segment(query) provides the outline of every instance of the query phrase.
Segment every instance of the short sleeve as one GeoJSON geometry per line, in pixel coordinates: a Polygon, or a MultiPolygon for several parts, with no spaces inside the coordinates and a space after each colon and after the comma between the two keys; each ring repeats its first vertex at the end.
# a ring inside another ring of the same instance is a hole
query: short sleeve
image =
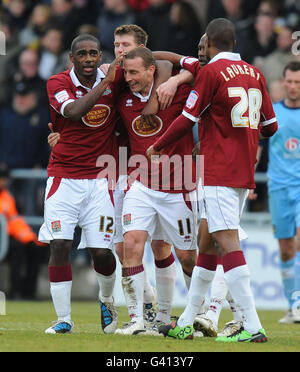
{"type": "Polygon", "coordinates": [[[57,112],[64,116],[64,109],[66,105],[74,101],[76,98],[72,92],[68,87],[68,84],[66,80],[58,76],[54,76],[48,80],[47,85],[47,91],[50,104],[53,109],[57,112]]]}

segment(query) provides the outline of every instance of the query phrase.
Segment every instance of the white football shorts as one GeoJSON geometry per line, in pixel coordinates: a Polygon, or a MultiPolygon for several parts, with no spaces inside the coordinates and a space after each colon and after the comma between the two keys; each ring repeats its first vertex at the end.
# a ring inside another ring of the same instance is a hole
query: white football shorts
{"type": "Polygon", "coordinates": [[[158,240],[160,229],[162,229],[165,236],[163,240],[167,241],[176,248],[184,250],[192,250],[197,249],[196,240],[197,218],[197,200],[196,191],[187,194],[177,193],[167,193],[154,190],[148,188],[138,181],[135,181],[131,187],[126,193],[124,200],[122,218],[123,233],[139,230],[146,231],[152,240],[158,240]]]}
{"type": "Polygon", "coordinates": [[[249,191],[248,189],[238,188],[234,188],[219,186],[204,186],[204,204],[205,212],[208,224],[209,232],[212,233],[216,231],[227,230],[234,230],[240,228],[240,221],[242,213],[249,191]]]}
{"type": "Polygon", "coordinates": [[[39,233],[39,241],[47,243],[56,239],[73,240],[75,227],[80,226],[84,235],[87,247],[92,248],[107,248],[112,249],[113,245],[113,239],[115,228],[115,216],[112,193],[108,188],[108,183],[106,179],[85,179],[79,180],[53,177],[49,177],[47,181],[45,196],[44,217],[44,223],[41,227],[39,233]]]}

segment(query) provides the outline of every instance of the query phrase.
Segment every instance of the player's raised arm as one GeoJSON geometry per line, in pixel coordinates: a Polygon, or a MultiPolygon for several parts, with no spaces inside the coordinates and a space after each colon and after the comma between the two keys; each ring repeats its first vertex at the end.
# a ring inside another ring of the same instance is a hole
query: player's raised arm
{"type": "Polygon", "coordinates": [[[153,54],[156,60],[166,60],[170,62],[176,67],[181,67],[180,62],[183,56],[172,52],[162,51],[154,51],[153,54]]]}
{"type": "Polygon", "coordinates": [[[105,91],[109,85],[109,84],[113,82],[115,78],[116,68],[119,64],[122,57],[118,57],[111,63],[107,74],[105,78],[95,87],[88,93],[75,101],[71,102],[65,106],[64,113],[65,116],[74,121],[80,120],[84,115],[86,115],[97,102],[99,98],[105,91]]]}

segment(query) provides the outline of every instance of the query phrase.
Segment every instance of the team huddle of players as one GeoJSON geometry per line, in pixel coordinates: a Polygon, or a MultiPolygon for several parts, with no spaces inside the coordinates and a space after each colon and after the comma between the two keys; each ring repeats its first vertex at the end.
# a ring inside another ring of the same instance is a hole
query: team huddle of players
{"type": "Polygon", "coordinates": [[[196,336],[217,336],[217,329],[205,312],[205,297],[217,270],[226,288],[222,299],[228,296],[234,315],[234,321],[227,325],[216,340],[226,342],[267,342],[266,333],[259,321],[250,286],[250,274],[239,244],[244,235],[239,226],[241,213],[249,190],[255,188],[254,169],[259,138],[272,136],[277,131],[277,123],[263,77],[256,68],[241,60],[239,54],[233,52],[235,40],[234,26],[227,19],[216,19],[210,23],[199,43],[199,59],[163,52],[152,53],[146,46],[148,35],[137,25],[120,26],[115,32],[115,48],[116,60],[109,66],[98,68],[101,58],[101,50],[98,40],[90,35],[78,36],[72,43],[70,57],[73,68],[50,78],[47,85],[54,134],[49,139],[52,149],[49,164],[45,203],[45,221],[40,231],[39,240],[50,243],[49,277],[51,293],[58,321],[45,331],[50,334],[72,332],[71,307],[72,272],[69,257],[75,226],[79,225],[82,229],[81,248],[87,248],[91,255],[100,290],[99,294],[102,328],[104,332],[126,335],[161,335],[188,340],[196,336]],[[187,307],[178,320],[172,323],[171,314],[176,274],[176,268],[171,246],[179,259],[189,292],[187,307]],[[130,320],[118,329],[118,316],[113,297],[116,274],[116,261],[113,251],[114,246],[122,267],[122,285],[130,320]],[[155,261],[156,291],[149,284],[143,263],[144,247],[150,239],[155,261]],[[193,128],[196,122],[199,130],[200,152],[204,159],[200,172],[192,158],[195,148],[193,128]],[[116,179],[111,180],[106,160],[111,156],[117,163],[116,179]],[[129,157],[120,159],[119,149],[128,148],[129,157]],[[153,307],[157,296],[157,313],[153,307]],[[197,170],[202,180],[197,179],[197,170]]]}

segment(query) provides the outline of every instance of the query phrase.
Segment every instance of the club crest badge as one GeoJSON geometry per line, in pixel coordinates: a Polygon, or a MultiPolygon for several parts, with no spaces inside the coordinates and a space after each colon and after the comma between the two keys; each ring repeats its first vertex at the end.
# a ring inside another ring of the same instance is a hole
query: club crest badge
{"type": "Polygon", "coordinates": [[[132,124],[132,128],[135,133],[140,136],[145,137],[151,136],[155,135],[160,132],[163,126],[163,123],[161,119],[157,116],[155,116],[155,121],[152,125],[147,123],[143,120],[141,116],[137,116],[133,121],[132,124]]]}
{"type": "Polygon", "coordinates": [[[55,221],[51,222],[51,227],[53,232],[57,232],[56,233],[61,231],[61,222],[58,220],[59,221],[55,221]]]}

